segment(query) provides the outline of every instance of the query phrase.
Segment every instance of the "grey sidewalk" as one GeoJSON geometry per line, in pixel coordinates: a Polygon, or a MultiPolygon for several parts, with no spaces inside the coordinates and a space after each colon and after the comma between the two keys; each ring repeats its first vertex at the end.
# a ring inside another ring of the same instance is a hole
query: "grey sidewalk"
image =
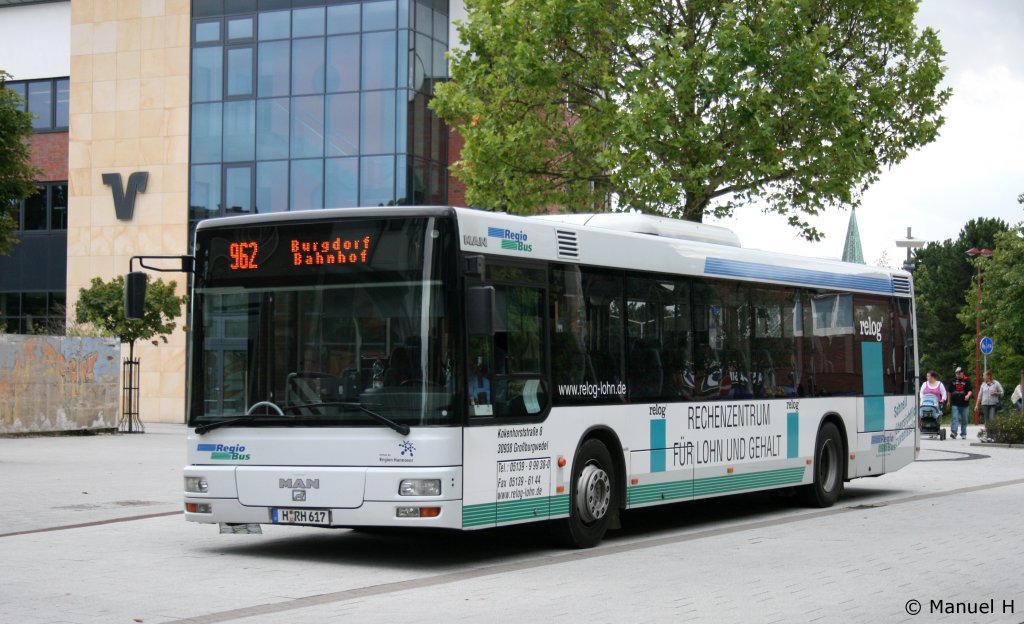
{"type": "Polygon", "coordinates": [[[0,439],[0,474],[8,503],[1,508],[0,622],[37,623],[175,622],[322,622],[465,621],[660,622],[670,620],[723,623],[830,622],[1024,622],[1024,587],[1018,574],[1024,551],[1019,519],[1024,516],[1024,450],[972,446],[976,432],[967,440],[924,440],[921,460],[894,474],[851,482],[841,503],[831,510],[793,509],[760,495],[684,504],[626,515],[626,526],[592,551],[568,551],[552,548],[529,529],[465,534],[375,534],[290,527],[266,527],[264,535],[219,535],[215,527],[185,523],[180,515],[185,426],[149,424],[146,435],[0,439]],[[928,613],[930,601],[977,603],[989,600],[1015,602],[1015,614],[955,615],[928,613]],[[907,615],[906,605],[914,599],[924,604],[921,616],[907,615]],[[59,528],[120,519],[128,521],[59,528]]]}
{"type": "Polygon", "coordinates": [[[132,516],[182,510],[182,471],[185,459],[185,425],[155,423],[146,425],[146,433],[73,436],[0,438],[0,478],[4,483],[3,491],[18,495],[18,505],[0,505],[0,534],[100,521],[132,516]]]}

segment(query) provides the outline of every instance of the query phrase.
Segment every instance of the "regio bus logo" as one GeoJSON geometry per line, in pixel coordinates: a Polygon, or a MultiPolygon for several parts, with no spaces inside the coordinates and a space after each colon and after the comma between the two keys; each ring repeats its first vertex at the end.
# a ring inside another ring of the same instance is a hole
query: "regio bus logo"
{"type": "Polygon", "coordinates": [[[510,250],[526,252],[532,252],[532,244],[527,244],[528,235],[522,231],[516,232],[508,229],[497,227],[488,227],[488,237],[492,237],[501,239],[501,248],[505,250],[510,250]]]}

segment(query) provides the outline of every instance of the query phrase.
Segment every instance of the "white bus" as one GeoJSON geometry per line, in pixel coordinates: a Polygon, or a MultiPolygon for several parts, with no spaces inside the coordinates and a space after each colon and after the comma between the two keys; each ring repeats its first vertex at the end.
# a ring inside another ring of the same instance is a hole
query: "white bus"
{"type": "Polygon", "coordinates": [[[450,207],[400,207],[331,210],[212,219],[197,225],[191,321],[185,516],[189,521],[227,525],[287,524],[332,527],[427,527],[468,530],[550,520],[569,544],[586,548],[599,542],[623,510],[744,492],[791,487],[812,506],[832,506],[849,479],[884,474],[914,461],[917,451],[915,318],[910,274],[899,271],[743,249],[734,234],[723,228],[635,214],[518,216],[450,207]]]}

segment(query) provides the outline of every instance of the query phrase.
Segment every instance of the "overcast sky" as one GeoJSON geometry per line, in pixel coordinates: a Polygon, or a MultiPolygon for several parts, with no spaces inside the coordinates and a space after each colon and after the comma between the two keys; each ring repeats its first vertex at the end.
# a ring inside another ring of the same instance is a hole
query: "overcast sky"
{"type": "MultiPolygon", "coordinates": [[[[905,258],[905,250],[896,248],[895,240],[905,238],[909,225],[915,238],[931,241],[956,238],[965,223],[975,217],[999,217],[1012,225],[1024,220],[1024,208],[1015,200],[1024,190],[1024,4],[1020,0],[922,0],[917,20],[920,27],[929,26],[937,30],[946,52],[946,84],[954,92],[943,112],[946,120],[936,141],[911,154],[902,163],[882,173],[880,180],[864,194],[862,204],[856,211],[865,262],[875,264],[886,251],[893,267],[898,267],[905,258]]],[[[841,256],[850,214],[849,210],[834,210],[811,221],[826,237],[819,243],[804,242],[779,215],[765,215],[752,206],[719,223],[737,232],[744,247],[836,258],[841,256]]]]}

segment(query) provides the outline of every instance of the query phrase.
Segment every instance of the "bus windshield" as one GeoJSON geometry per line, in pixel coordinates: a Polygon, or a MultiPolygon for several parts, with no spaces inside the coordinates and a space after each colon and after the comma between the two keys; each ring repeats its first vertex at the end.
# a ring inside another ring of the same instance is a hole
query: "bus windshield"
{"type": "Polygon", "coordinates": [[[229,227],[200,227],[196,235],[196,270],[192,326],[190,425],[206,429],[236,423],[248,426],[392,426],[404,431],[409,425],[452,425],[459,421],[454,399],[456,387],[449,277],[454,241],[452,221],[437,216],[280,222],[229,227]]]}

